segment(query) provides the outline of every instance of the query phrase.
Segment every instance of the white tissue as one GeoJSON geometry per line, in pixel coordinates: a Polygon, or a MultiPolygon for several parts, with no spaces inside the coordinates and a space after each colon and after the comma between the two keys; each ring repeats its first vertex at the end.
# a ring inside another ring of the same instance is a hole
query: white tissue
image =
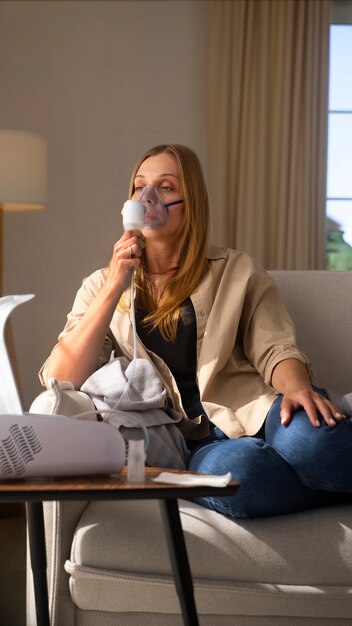
{"type": "Polygon", "coordinates": [[[231,471],[224,475],[216,475],[176,473],[167,472],[163,472],[153,479],[154,482],[190,487],[195,486],[202,486],[223,487],[227,486],[232,479],[231,471]]]}

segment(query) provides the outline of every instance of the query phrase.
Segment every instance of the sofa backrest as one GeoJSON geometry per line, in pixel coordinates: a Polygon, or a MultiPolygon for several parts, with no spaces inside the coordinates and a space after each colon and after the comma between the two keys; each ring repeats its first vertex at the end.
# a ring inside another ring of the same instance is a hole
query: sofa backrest
{"type": "Polygon", "coordinates": [[[339,393],[352,392],[352,272],[314,271],[303,270],[289,271],[274,270],[269,272],[277,284],[296,327],[297,339],[298,344],[311,361],[315,375],[314,381],[321,386],[339,393]]]}

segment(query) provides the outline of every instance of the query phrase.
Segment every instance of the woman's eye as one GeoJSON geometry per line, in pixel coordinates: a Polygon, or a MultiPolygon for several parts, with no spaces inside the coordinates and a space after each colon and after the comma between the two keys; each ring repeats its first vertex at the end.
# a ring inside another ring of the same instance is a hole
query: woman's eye
{"type": "Polygon", "coordinates": [[[140,191],[145,187],[141,186],[136,186],[135,189],[135,191],[140,191]]]}
{"type": "Polygon", "coordinates": [[[164,185],[160,187],[163,191],[171,191],[173,190],[171,186],[165,185],[164,185]]]}

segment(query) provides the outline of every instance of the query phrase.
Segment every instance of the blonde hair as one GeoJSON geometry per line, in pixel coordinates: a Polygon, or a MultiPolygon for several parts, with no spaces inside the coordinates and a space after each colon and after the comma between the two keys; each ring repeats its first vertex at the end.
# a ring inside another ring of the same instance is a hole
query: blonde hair
{"type": "Polygon", "coordinates": [[[178,144],[156,146],[145,153],[136,164],[132,173],[129,189],[130,199],[134,192],[134,183],[135,177],[141,165],[147,158],[163,153],[167,153],[173,155],[178,165],[180,177],[180,189],[184,201],[183,226],[179,234],[179,266],[173,277],[168,280],[159,296],[155,292],[152,281],[148,278],[145,254],[141,258],[141,262],[135,276],[136,290],[136,304],[149,312],[144,322],[153,328],[158,327],[162,335],[166,340],[175,341],[181,306],[196,288],[203,273],[207,262],[207,255],[209,212],[209,202],[207,190],[200,162],[196,154],[188,147],[178,144]]]}

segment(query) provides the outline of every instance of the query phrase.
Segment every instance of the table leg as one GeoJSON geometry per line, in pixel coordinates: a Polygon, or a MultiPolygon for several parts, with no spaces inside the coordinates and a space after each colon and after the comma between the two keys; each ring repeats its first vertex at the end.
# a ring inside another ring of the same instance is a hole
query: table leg
{"type": "Polygon", "coordinates": [[[26,502],[27,513],[28,533],[31,566],[33,574],[33,579],[35,599],[37,626],[50,626],[48,602],[48,595],[46,571],[46,556],[45,535],[43,511],[43,506],[42,502],[26,502]]]}
{"type": "Polygon", "coordinates": [[[176,588],[180,601],[184,624],[186,626],[199,626],[197,612],[194,597],[193,584],[182,527],[180,519],[177,501],[176,499],[166,499],[160,501],[164,530],[167,542],[176,588]]]}

